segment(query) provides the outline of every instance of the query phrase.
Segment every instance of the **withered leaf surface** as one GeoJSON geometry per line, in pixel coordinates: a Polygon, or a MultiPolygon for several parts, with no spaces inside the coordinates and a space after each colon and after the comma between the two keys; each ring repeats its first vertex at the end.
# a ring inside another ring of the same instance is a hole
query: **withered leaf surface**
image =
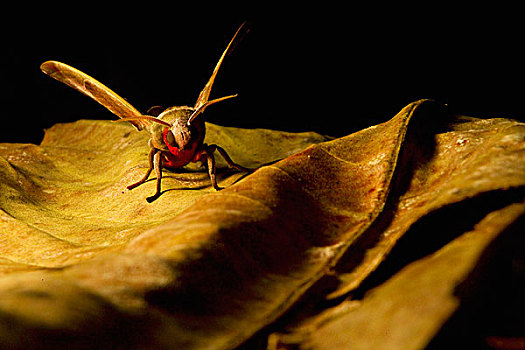
{"type": "MultiPolygon", "coordinates": [[[[164,193],[155,203],[149,204],[144,199],[154,191],[154,176],[145,184],[130,191],[125,187],[143,176],[147,168],[148,136],[145,132],[137,132],[129,125],[104,121],[83,120],[70,124],[58,124],[46,131],[44,139],[40,146],[29,144],[0,144],[0,212],[2,235],[0,274],[13,270],[44,267],[62,267],[92,257],[103,251],[119,250],[135,237],[149,228],[154,227],[173,218],[200,197],[214,191],[204,170],[196,168],[177,173],[165,171],[162,185],[164,193]]],[[[293,134],[266,130],[248,130],[220,127],[209,123],[207,130],[208,142],[219,143],[228,150],[236,161],[248,167],[254,167],[286,157],[326,138],[314,133],[293,134]]],[[[246,174],[228,171],[222,159],[217,156],[219,181],[226,187],[246,174]]]]}
{"type": "MultiPolygon", "coordinates": [[[[280,343],[280,349],[364,349],[423,349],[432,344],[432,349],[471,348],[483,348],[483,343],[475,342],[471,339],[465,339],[472,330],[470,325],[453,324],[452,327],[464,327],[454,331],[453,339],[432,341],[466,301],[461,299],[473,299],[471,295],[463,294],[478,294],[479,282],[490,268],[481,265],[496,265],[497,255],[494,251],[495,245],[501,250],[501,241],[505,241],[508,246],[510,236],[523,235],[525,212],[525,203],[516,203],[490,213],[477,224],[472,231],[463,234],[432,254],[409,264],[381,285],[367,293],[362,300],[346,300],[336,307],[327,309],[295,325],[294,330],[285,335],[274,334],[272,338],[274,345],[280,343]],[[519,226],[514,224],[519,221],[519,226]]],[[[482,298],[476,306],[478,315],[483,315],[490,306],[482,298]]],[[[479,327],[479,320],[464,318],[479,327]]],[[[505,287],[492,284],[486,287],[493,289],[505,287]]],[[[523,332],[522,313],[518,318],[523,332]]],[[[501,323],[508,320],[492,320],[501,323]]],[[[504,270],[495,273],[509,273],[504,270]]],[[[424,234],[430,232],[418,232],[424,234]]]]}
{"type": "MultiPolygon", "coordinates": [[[[142,348],[229,349],[237,347],[291,309],[293,316],[277,324],[292,337],[287,340],[276,332],[267,346],[291,346],[319,347],[324,338],[345,330],[346,323],[330,323],[322,329],[319,318],[327,319],[324,310],[304,315],[293,310],[294,304],[342,298],[367,285],[366,281],[389,255],[409,229],[441,209],[498,191],[514,193],[483,212],[502,210],[479,224],[478,232],[495,220],[497,229],[473,248],[463,270],[449,274],[430,263],[428,270],[448,280],[474,266],[484,247],[520,215],[512,203],[522,201],[525,180],[524,147],[525,125],[506,119],[482,120],[450,117],[433,101],[419,101],[409,105],[389,121],[333,141],[314,133],[293,134],[275,131],[226,128],[208,124],[207,142],[221,144],[238,164],[249,167],[263,166],[250,175],[226,170],[220,162],[219,184],[230,187],[217,193],[210,187],[206,172],[196,167],[175,173],[165,172],[162,196],[151,205],[145,201],[155,185],[153,180],[129,192],[125,187],[142,176],[146,169],[147,135],[133,131],[131,126],[98,121],[83,121],[55,126],[48,131],[41,145],[0,144],[0,267],[0,344],[14,348],[92,348],[142,348]]],[[[447,317],[429,317],[427,332],[406,345],[427,343],[447,317]]],[[[345,322],[348,300],[334,307],[345,322]]],[[[400,296],[399,306],[408,301],[400,296]]]]}

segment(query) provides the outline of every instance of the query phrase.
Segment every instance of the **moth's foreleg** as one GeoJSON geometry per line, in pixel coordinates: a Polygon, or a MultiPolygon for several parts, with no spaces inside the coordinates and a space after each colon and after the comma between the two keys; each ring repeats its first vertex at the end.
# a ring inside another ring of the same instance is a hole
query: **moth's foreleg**
{"type": "Polygon", "coordinates": [[[154,153],[153,159],[153,163],[157,181],[156,184],[156,193],[152,196],[148,197],[147,200],[150,203],[159,197],[161,193],[161,189],[162,169],[162,164],[161,151],[156,151],[158,152],[154,153]]]}
{"type": "Polygon", "coordinates": [[[154,156],[157,152],[156,148],[151,148],[150,152],[148,156],[149,167],[145,175],[142,179],[135,183],[128,186],[126,188],[130,190],[144,183],[148,178],[152,171],[154,166],[153,164],[153,160],[154,156]]]}

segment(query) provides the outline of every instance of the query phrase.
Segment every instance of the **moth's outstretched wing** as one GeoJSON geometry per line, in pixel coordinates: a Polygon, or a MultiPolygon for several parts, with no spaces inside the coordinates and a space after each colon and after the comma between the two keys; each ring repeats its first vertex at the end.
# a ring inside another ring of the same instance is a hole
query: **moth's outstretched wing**
{"type": "Polygon", "coordinates": [[[55,61],[47,61],[42,64],[40,68],[46,74],[59,81],[64,83],[90,97],[105,107],[120,118],[125,118],[139,130],[144,129],[147,125],[148,121],[144,118],[135,120],[129,120],[135,118],[141,118],[143,115],[124,99],[107,87],[95,79],[84,73],[66,64],[55,61]]]}
{"type": "Polygon", "coordinates": [[[230,98],[237,96],[238,95],[232,95],[220,98],[210,101],[208,101],[211,90],[215,79],[221,65],[225,57],[228,53],[234,46],[233,44],[238,36],[238,35],[246,25],[244,21],[238,29],[224,51],[215,67],[215,68],[209,80],[206,84],[204,88],[200,93],[198,98],[194,106],[195,111],[194,113],[188,122],[189,123],[200,113],[202,113],[206,107],[214,103],[219,102],[225,99],[230,98]]]}

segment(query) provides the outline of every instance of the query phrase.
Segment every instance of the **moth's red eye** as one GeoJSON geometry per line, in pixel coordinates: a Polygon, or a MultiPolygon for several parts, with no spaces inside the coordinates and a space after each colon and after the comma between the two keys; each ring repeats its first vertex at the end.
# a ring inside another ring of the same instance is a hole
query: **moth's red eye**
{"type": "Polygon", "coordinates": [[[169,146],[174,147],[179,147],[171,130],[168,130],[166,134],[166,138],[165,139],[169,145],[169,146]]]}

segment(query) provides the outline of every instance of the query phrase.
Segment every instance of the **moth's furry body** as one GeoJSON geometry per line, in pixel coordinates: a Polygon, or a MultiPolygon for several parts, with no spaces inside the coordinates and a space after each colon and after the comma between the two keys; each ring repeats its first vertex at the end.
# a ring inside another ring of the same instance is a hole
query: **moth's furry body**
{"type": "Polygon", "coordinates": [[[175,106],[167,109],[158,115],[157,119],[166,122],[172,126],[168,129],[164,125],[156,123],[150,125],[149,130],[151,135],[150,142],[150,146],[162,151],[163,159],[163,166],[169,168],[179,168],[186,165],[191,162],[198,161],[202,159],[194,159],[204,144],[205,132],[205,124],[202,117],[198,117],[188,126],[188,121],[195,110],[194,108],[187,106],[175,106]]]}
{"type": "MultiPolygon", "coordinates": [[[[158,115],[157,119],[164,121],[173,126],[169,130],[172,134],[168,138],[172,145],[180,149],[187,149],[192,141],[202,143],[205,135],[205,126],[203,119],[199,117],[194,120],[191,125],[188,126],[188,121],[195,110],[194,108],[186,106],[175,106],[167,109],[158,115]]],[[[164,151],[169,151],[167,144],[164,141],[163,134],[165,126],[156,123],[151,125],[150,130],[152,143],[157,148],[164,151]]]]}
{"type": "Polygon", "coordinates": [[[204,143],[205,131],[205,124],[202,114],[209,105],[237,96],[231,95],[209,101],[211,89],[220,66],[244,23],[237,31],[220,58],[209,80],[199,95],[194,107],[184,106],[177,106],[168,108],[161,112],[159,107],[152,107],[145,116],[125,100],[101,83],[84,73],[63,63],[52,61],[45,62],[40,66],[43,72],[94,99],[119,117],[121,121],[129,121],[139,130],[147,130],[150,134],[149,168],[142,179],[127,188],[131,189],[145,182],[153,170],[155,170],[157,181],[155,194],[147,199],[149,203],[157,198],[161,193],[162,168],[180,168],[191,162],[202,162],[207,166],[210,179],[214,189],[219,190],[215,175],[215,160],[213,154],[216,149],[223,156],[229,166],[245,172],[250,170],[234,163],[224,149],[216,145],[208,145],[204,143]]]}

